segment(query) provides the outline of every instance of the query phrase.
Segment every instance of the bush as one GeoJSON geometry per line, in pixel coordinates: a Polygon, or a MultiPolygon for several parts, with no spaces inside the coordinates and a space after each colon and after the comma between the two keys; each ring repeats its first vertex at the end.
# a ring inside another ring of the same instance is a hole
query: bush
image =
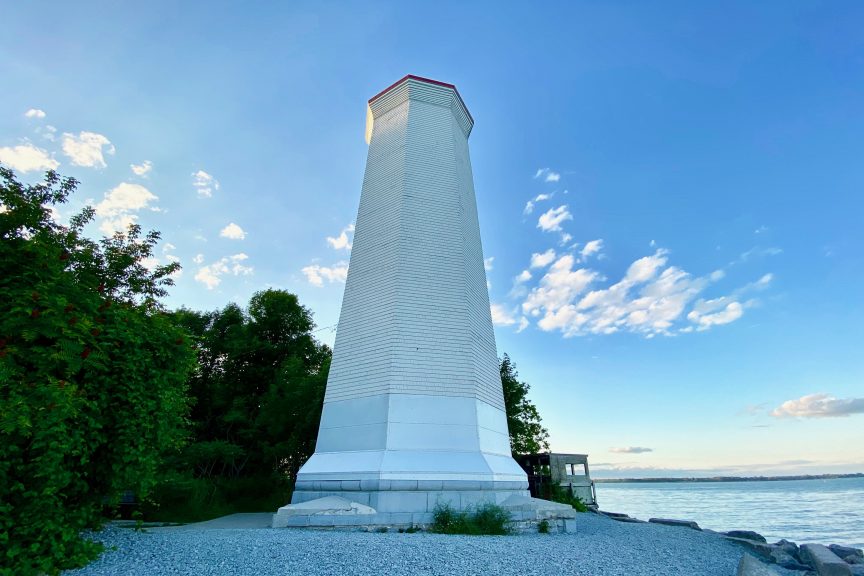
{"type": "Polygon", "coordinates": [[[151,256],[160,236],[154,231],[142,237],[138,225],[97,243],[84,236],[83,229],[96,215],[91,207],[71,219],[69,227],[53,222],[50,208],[65,201],[77,184],[50,171],[41,185],[21,185],[9,169],[0,168],[0,328],[0,574],[53,574],[82,564],[97,555],[101,546],[80,537],[82,530],[99,527],[103,507],[117,504],[122,494],[130,491],[144,497],[157,482],[162,452],[178,447],[184,436],[184,421],[188,410],[185,381],[195,359],[186,334],[171,322],[159,303],[179,266],[174,263],[149,270],[142,263],[151,256]]]}
{"type": "Polygon", "coordinates": [[[207,520],[238,512],[272,512],[290,500],[290,485],[286,480],[275,476],[228,478],[219,477],[205,478],[195,478],[190,475],[173,473],[156,487],[151,498],[142,505],[143,520],[147,521],[187,523],[207,520]]]}
{"type": "Polygon", "coordinates": [[[559,503],[570,505],[578,512],[587,512],[588,508],[587,507],[580,497],[570,494],[570,492],[559,485],[552,484],[543,492],[546,492],[546,499],[559,503]]]}
{"type": "Polygon", "coordinates": [[[438,503],[433,512],[433,522],[430,532],[445,534],[490,535],[505,535],[511,532],[510,526],[511,522],[510,513],[501,507],[491,503],[484,503],[475,508],[459,511],[455,510],[448,504],[438,503]]]}
{"type": "Polygon", "coordinates": [[[550,531],[550,525],[548,521],[549,520],[544,519],[538,523],[538,533],[544,534],[548,534],[550,531]]]}

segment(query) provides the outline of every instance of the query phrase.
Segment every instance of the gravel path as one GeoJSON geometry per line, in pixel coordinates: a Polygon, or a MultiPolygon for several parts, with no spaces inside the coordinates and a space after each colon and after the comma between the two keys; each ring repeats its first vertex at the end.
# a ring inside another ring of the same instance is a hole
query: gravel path
{"type": "MultiPolygon", "coordinates": [[[[316,531],[287,529],[155,530],[141,532],[112,526],[94,536],[111,550],[85,569],[65,572],[65,576],[116,575],[314,575],[363,576],[474,575],[674,576],[733,576],[743,551],[740,547],[716,535],[683,528],[649,524],[625,524],[592,514],[579,514],[577,534],[546,535],[536,534],[495,537],[450,536],[421,533],[414,534],[316,531]]],[[[785,575],[802,574],[782,570],[774,568],[785,575]]]]}

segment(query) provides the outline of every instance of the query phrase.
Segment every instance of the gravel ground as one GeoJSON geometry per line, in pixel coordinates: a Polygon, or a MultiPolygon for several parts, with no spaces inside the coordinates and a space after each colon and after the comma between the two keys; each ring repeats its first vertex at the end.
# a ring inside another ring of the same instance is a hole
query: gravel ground
{"type": "MultiPolygon", "coordinates": [[[[715,535],[684,528],[650,524],[625,524],[592,514],[579,514],[577,534],[543,535],[535,534],[494,537],[448,536],[422,533],[408,534],[322,531],[286,529],[154,530],[142,532],[112,526],[94,536],[110,549],[85,569],[65,572],[65,576],[116,575],[335,575],[406,576],[429,575],[565,575],[592,576],[604,575],[651,576],[733,576],[743,552],[742,548],[715,535]]],[[[775,568],[778,573],[791,576],[797,573],[775,568]]]]}

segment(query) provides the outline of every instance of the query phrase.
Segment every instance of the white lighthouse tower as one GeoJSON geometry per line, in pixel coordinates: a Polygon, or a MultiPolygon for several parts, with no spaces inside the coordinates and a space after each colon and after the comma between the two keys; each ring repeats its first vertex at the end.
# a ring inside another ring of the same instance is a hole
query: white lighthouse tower
{"type": "Polygon", "coordinates": [[[527,475],[512,458],[486,280],[468,142],[474,121],[454,85],[408,75],[369,100],[366,135],[369,148],[349,268],[315,453],[299,472],[291,504],[274,516],[274,525],[317,525],[310,512],[344,514],[350,510],[376,516],[358,519],[356,523],[425,523],[439,502],[461,510],[487,500],[501,504],[513,496],[527,497],[527,475]]]}

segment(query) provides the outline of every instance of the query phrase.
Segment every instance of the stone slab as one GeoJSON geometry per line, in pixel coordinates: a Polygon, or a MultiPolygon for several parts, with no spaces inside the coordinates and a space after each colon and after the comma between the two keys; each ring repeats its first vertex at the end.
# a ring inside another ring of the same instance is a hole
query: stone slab
{"type": "Polygon", "coordinates": [[[658,524],[681,527],[684,527],[696,530],[701,531],[701,529],[696,522],[687,520],[668,519],[662,518],[650,518],[648,522],[658,524]]]}
{"type": "Polygon", "coordinates": [[[777,572],[767,565],[761,562],[748,554],[744,554],[741,559],[737,568],[736,576],[777,576],[777,572]]]}
{"type": "Polygon", "coordinates": [[[850,566],[827,547],[819,544],[803,544],[801,547],[802,556],[814,567],[819,576],[851,576],[850,566]]]}

